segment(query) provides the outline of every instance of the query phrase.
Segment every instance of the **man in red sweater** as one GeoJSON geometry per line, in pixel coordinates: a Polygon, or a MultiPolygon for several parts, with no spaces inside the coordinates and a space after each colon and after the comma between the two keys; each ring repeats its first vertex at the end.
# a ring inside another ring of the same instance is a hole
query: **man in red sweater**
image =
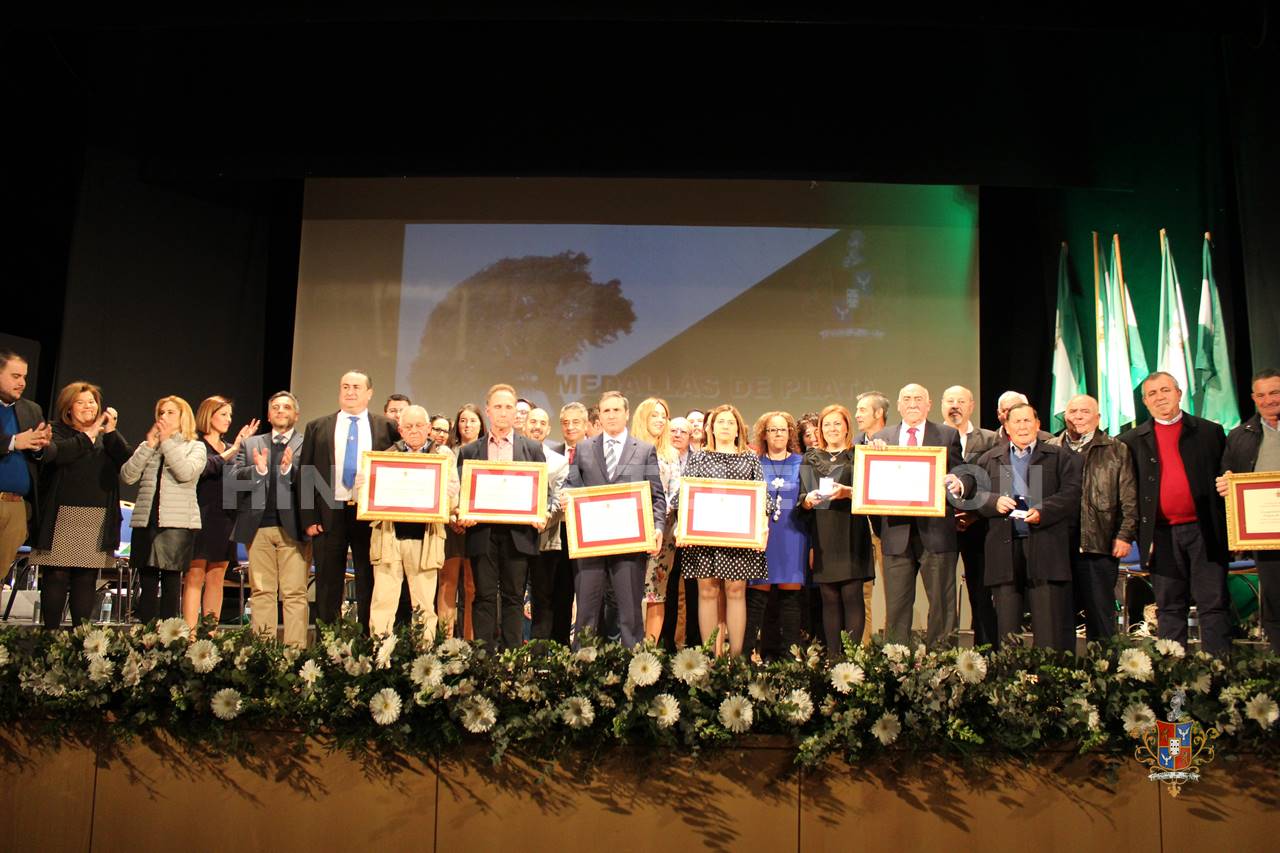
{"type": "Polygon", "coordinates": [[[1138,483],[1140,555],[1151,576],[1158,612],[1158,636],[1187,643],[1189,608],[1193,600],[1198,610],[1201,643],[1204,650],[1218,656],[1226,655],[1230,646],[1226,577],[1227,555],[1224,504],[1214,485],[1226,440],[1221,425],[1181,411],[1182,392],[1175,378],[1164,372],[1154,372],[1142,382],[1142,399],[1152,419],[1118,436],[1130,449],[1138,483]]]}

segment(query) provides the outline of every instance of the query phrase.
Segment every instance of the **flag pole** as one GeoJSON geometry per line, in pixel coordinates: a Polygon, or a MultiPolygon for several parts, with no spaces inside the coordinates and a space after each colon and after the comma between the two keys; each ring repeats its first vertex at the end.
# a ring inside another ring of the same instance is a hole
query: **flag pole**
{"type": "Polygon", "coordinates": [[[1098,234],[1095,230],[1092,234],[1093,270],[1095,305],[1095,347],[1096,353],[1095,376],[1095,392],[1101,401],[1104,394],[1103,385],[1103,374],[1106,355],[1105,350],[1105,328],[1101,296],[1098,238],[1098,234]]]}

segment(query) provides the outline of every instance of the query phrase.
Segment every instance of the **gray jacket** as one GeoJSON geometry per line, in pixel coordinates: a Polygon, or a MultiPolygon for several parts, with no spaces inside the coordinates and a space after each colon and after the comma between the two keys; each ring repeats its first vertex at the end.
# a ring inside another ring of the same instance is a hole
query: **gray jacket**
{"type": "Polygon", "coordinates": [[[159,513],[159,527],[200,529],[202,525],[196,494],[197,484],[206,463],[205,445],[200,440],[186,440],[174,434],[155,448],[151,448],[144,440],[120,469],[120,480],[127,485],[138,484],[138,492],[130,524],[134,528],[147,528],[155,498],[157,475],[163,463],[164,469],[160,476],[159,513]]]}

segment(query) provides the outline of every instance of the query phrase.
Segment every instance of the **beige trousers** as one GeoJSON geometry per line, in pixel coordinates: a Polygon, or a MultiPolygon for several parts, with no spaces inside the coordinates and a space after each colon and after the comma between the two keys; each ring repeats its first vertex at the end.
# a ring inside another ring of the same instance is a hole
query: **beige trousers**
{"type": "Polygon", "coordinates": [[[254,631],[275,640],[277,630],[277,600],[283,601],[284,641],[286,645],[301,648],[306,647],[309,616],[307,589],[309,565],[309,546],[294,540],[280,526],[258,529],[248,550],[251,596],[251,622],[254,631]]]}
{"type": "Polygon", "coordinates": [[[419,569],[424,541],[415,539],[397,540],[388,536],[383,542],[382,560],[373,566],[374,580],[370,617],[370,632],[372,636],[386,635],[393,630],[403,579],[407,576],[412,605],[427,634],[435,635],[437,620],[435,604],[438,569],[419,569]],[[392,548],[398,549],[398,553],[387,553],[392,548]]]}
{"type": "Polygon", "coordinates": [[[0,501],[0,560],[4,561],[0,569],[0,577],[7,571],[17,555],[18,549],[26,542],[28,535],[28,502],[24,501],[0,501]]]}

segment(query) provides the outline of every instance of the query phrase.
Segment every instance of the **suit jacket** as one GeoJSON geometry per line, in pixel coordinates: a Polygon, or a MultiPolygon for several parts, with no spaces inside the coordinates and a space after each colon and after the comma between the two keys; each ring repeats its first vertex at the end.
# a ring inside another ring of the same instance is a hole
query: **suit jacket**
{"type": "Polygon", "coordinates": [[[567,455],[566,452],[566,445],[564,441],[556,442],[549,439],[543,442],[544,448],[563,456],[567,455]]]}
{"type": "MultiPolygon", "coordinates": [[[[1029,463],[1033,471],[1038,468],[1041,475],[1039,496],[1034,496],[1030,507],[1040,510],[1040,523],[1029,525],[1027,571],[1029,577],[1038,580],[1067,581],[1071,579],[1071,526],[1079,518],[1083,464],[1081,456],[1066,448],[1037,440],[1029,463]]],[[[996,510],[996,501],[1002,493],[1000,484],[1009,482],[1011,477],[1010,444],[1003,442],[983,455],[977,464],[987,472],[990,486],[978,492],[979,512],[989,519],[985,545],[985,564],[984,581],[988,586],[1014,582],[1014,521],[996,510]]],[[[1029,478],[1032,488],[1036,485],[1034,472],[1029,478]]]]}
{"type": "MultiPolygon", "coordinates": [[[[1185,413],[1181,414],[1183,426],[1179,442],[1179,449],[1196,509],[1197,518],[1205,544],[1207,559],[1225,565],[1228,561],[1224,500],[1216,493],[1214,481],[1220,470],[1226,442],[1222,427],[1218,423],[1185,413]]],[[[1138,533],[1140,555],[1147,568],[1154,570],[1153,552],[1154,536],[1159,507],[1160,471],[1153,422],[1148,421],[1120,435],[1118,439],[1129,447],[1137,475],[1139,520],[1138,533]]]]}
{"type": "MultiPolygon", "coordinates": [[[[52,442],[42,451],[13,451],[22,453],[26,462],[30,484],[26,499],[29,507],[28,530],[30,535],[34,535],[39,529],[39,513],[40,507],[39,490],[38,463],[52,460],[56,454],[56,444],[52,442]]],[[[18,431],[23,432],[37,426],[44,421],[42,409],[38,404],[20,397],[14,404],[14,412],[18,425],[18,431]]],[[[0,458],[10,454],[9,446],[13,436],[0,431],[0,458]]],[[[12,560],[12,554],[7,558],[12,560]]]]}
{"type": "MultiPolygon", "coordinates": [[[[298,487],[300,522],[303,534],[313,523],[329,527],[342,506],[331,506],[333,499],[333,486],[341,478],[341,472],[334,468],[334,434],[340,411],[310,421],[306,426],[300,457],[294,463],[302,467],[298,473],[301,479],[298,487]]],[[[371,451],[383,451],[391,447],[399,437],[394,423],[384,416],[370,410],[368,414],[371,436],[371,451]]]]}
{"type": "Polygon", "coordinates": [[[292,466],[287,474],[281,474],[278,467],[269,468],[267,475],[260,475],[253,463],[253,452],[263,450],[271,451],[272,432],[255,435],[245,440],[231,464],[230,476],[237,484],[236,516],[233,531],[233,540],[250,546],[260,525],[266,506],[269,478],[275,478],[277,511],[281,527],[296,541],[302,541],[305,529],[300,520],[297,486],[301,479],[298,475],[301,450],[304,440],[303,433],[295,429],[287,445],[293,452],[292,466]]]}
{"type": "MultiPolygon", "coordinates": [[[[527,524],[511,524],[497,525],[489,523],[479,523],[466,530],[466,552],[469,557],[477,557],[487,552],[491,535],[495,528],[509,528],[516,551],[528,556],[536,556],[539,552],[539,531],[527,524]]],[[[546,463],[546,458],[542,445],[513,431],[511,435],[513,446],[512,461],[539,462],[546,463]]],[[[486,435],[460,448],[458,455],[458,468],[461,475],[464,461],[469,460],[487,461],[489,436],[486,435]]],[[[554,511],[555,501],[549,498],[549,514],[554,511]]],[[[548,480],[548,491],[552,492],[554,483],[549,475],[548,480]]]]}
{"type": "Polygon", "coordinates": [[[975,426],[973,432],[969,434],[968,439],[964,443],[962,454],[964,463],[974,464],[987,452],[997,446],[1000,440],[997,432],[975,426]]]}
{"type": "Polygon", "coordinates": [[[604,442],[606,437],[603,433],[578,443],[574,463],[570,465],[566,485],[571,488],[604,485],[614,483],[648,481],[650,485],[654,524],[656,532],[662,532],[665,524],[668,499],[663,489],[656,450],[653,445],[639,440],[629,433],[622,446],[612,479],[608,475],[604,455],[604,442]]]}
{"type": "MultiPolygon", "coordinates": [[[[911,525],[916,524],[924,549],[936,553],[954,552],[958,550],[954,509],[948,501],[944,518],[917,518],[894,516],[880,517],[878,526],[884,554],[896,556],[906,554],[909,547],[911,525]]],[[[920,446],[947,447],[947,470],[951,471],[962,464],[959,435],[958,431],[948,425],[925,421],[920,446]]],[[[891,445],[898,445],[901,422],[882,430],[873,437],[891,445]]],[[[971,478],[963,478],[968,488],[972,482],[971,478]]]]}

